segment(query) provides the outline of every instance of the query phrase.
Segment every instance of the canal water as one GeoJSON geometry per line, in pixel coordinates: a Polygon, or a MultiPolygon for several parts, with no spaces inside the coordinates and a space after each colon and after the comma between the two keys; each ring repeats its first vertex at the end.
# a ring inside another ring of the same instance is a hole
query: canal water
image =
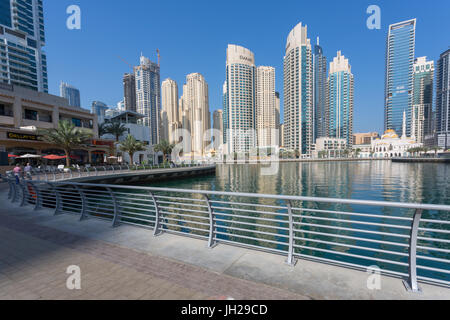
{"type": "MultiPolygon", "coordinates": [[[[157,187],[251,193],[316,197],[450,205],[450,165],[435,163],[393,163],[389,161],[366,161],[350,162],[293,162],[276,164],[272,174],[268,174],[268,165],[246,164],[230,164],[218,165],[216,175],[176,180],[154,182],[147,186],[157,187]]],[[[410,221],[393,221],[404,228],[391,227],[393,220],[386,218],[391,216],[412,218],[415,210],[351,205],[304,203],[293,203],[294,207],[306,209],[301,211],[303,218],[299,218],[294,222],[306,222],[296,234],[300,238],[295,241],[297,255],[366,266],[377,265],[382,269],[405,274],[408,270],[408,241],[410,221]],[[374,215],[376,217],[344,216],[338,212],[348,212],[374,215]],[[360,232],[361,222],[370,223],[365,232],[360,232]],[[324,217],[334,219],[346,219],[345,222],[320,220],[324,217]],[[361,256],[374,258],[374,260],[366,259],[361,256]],[[389,252],[400,252],[399,256],[389,252]],[[385,263],[386,259],[395,263],[385,263]]],[[[287,248],[287,230],[278,230],[276,236],[260,234],[266,232],[273,232],[274,229],[249,226],[238,216],[243,212],[262,210],[258,205],[275,206],[285,206],[284,201],[268,199],[251,199],[253,207],[224,207],[217,211],[228,214],[222,217],[220,239],[268,248],[285,252],[287,248]],[[243,221],[246,232],[228,227],[236,225],[243,221]]],[[[436,236],[444,241],[419,241],[419,246],[423,246],[418,255],[432,259],[419,258],[418,263],[426,267],[447,270],[436,272],[431,269],[422,269],[418,271],[419,275],[435,279],[450,281],[450,264],[444,261],[450,259],[450,255],[442,250],[450,249],[450,224],[425,223],[420,226],[424,228],[448,230],[436,236]],[[429,247],[439,249],[430,251],[429,247]]],[[[426,219],[450,221],[450,212],[425,212],[423,218],[426,219]]],[[[255,222],[259,218],[273,218],[273,214],[245,213],[255,216],[255,222]]],[[[248,202],[250,198],[233,197],[224,201],[248,202]]],[[[276,210],[277,219],[285,219],[286,209],[276,210]]],[[[190,224],[180,223],[178,231],[196,233],[183,228],[190,224]]],[[[430,233],[422,232],[418,236],[430,237],[430,233]]]]}
{"type": "Polygon", "coordinates": [[[150,186],[236,192],[321,197],[419,203],[450,205],[450,165],[438,163],[392,163],[388,161],[363,161],[361,162],[337,162],[279,163],[279,168],[270,175],[263,175],[269,165],[238,164],[228,165],[218,165],[216,175],[190,179],[175,180],[152,183],[150,186]]]}

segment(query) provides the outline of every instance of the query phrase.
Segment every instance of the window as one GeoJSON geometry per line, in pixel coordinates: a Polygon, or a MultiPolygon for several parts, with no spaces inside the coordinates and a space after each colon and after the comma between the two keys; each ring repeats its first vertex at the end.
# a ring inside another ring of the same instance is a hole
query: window
{"type": "Polygon", "coordinates": [[[4,116],[11,117],[13,116],[13,113],[12,106],[3,104],[0,104],[0,116],[4,116]]]}
{"type": "Polygon", "coordinates": [[[37,116],[38,112],[33,110],[27,109],[26,110],[25,108],[24,119],[29,120],[37,121],[37,116]]]}

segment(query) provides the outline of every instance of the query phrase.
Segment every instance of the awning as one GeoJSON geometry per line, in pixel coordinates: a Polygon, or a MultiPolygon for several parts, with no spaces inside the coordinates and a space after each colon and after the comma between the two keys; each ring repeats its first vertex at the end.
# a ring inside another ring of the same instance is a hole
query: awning
{"type": "Polygon", "coordinates": [[[8,158],[15,158],[19,157],[19,156],[11,154],[8,154],[8,158]]]}
{"type": "Polygon", "coordinates": [[[65,159],[66,157],[66,156],[50,155],[46,155],[48,156],[44,156],[43,159],[54,160],[58,160],[65,159]]]}
{"type": "Polygon", "coordinates": [[[29,154],[25,154],[27,155],[23,155],[18,158],[23,159],[37,158],[41,158],[41,156],[39,155],[29,154]]]}

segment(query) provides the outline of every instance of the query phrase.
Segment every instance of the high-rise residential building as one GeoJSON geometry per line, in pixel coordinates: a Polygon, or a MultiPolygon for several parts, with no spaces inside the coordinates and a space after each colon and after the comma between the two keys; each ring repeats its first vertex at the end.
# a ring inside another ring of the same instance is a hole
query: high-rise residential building
{"type": "Polygon", "coordinates": [[[259,66],[256,70],[256,115],[257,145],[260,147],[278,146],[278,133],[276,132],[277,128],[276,117],[277,110],[275,86],[275,67],[259,66]]]}
{"type": "Polygon", "coordinates": [[[199,73],[193,73],[186,76],[186,82],[183,88],[182,104],[183,110],[183,128],[190,132],[191,136],[191,157],[204,156],[206,152],[206,147],[210,144],[210,140],[206,139],[205,134],[211,127],[210,123],[209,98],[208,85],[203,76],[199,73]]]}
{"type": "Polygon", "coordinates": [[[353,144],[353,119],[354,97],[354,80],[349,61],[338,51],[336,56],[330,64],[329,76],[327,81],[328,93],[328,107],[327,136],[332,138],[345,139],[348,147],[353,144]]]}
{"type": "Polygon", "coordinates": [[[440,148],[450,149],[450,48],[440,55],[436,68],[436,130],[438,137],[438,144],[440,148]]]}
{"type": "Polygon", "coordinates": [[[80,95],[80,91],[76,88],[64,82],[61,82],[60,87],[60,96],[67,99],[69,101],[69,105],[73,107],[81,107],[80,95]]]}
{"type": "Polygon", "coordinates": [[[280,94],[279,92],[275,92],[276,106],[276,113],[275,118],[276,128],[279,129],[280,123],[281,102],[280,101],[280,94]]]}
{"type": "Polygon", "coordinates": [[[226,153],[245,153],[250,151],[250,149],[256,146],[255,120],[256,88],[256,71],[254,54],[249,50],[241,46],[229,44],[227,48],[226,71],[226,80],[224,88],[224,140],[227,146],[226,153]]]}
{"type": "Polygon", "coordinates": [[[217,148],[223,145],[223,110],[219,109],[220,110],[215,110],[213,114],[213,129],[217,130],[220,134],[220,136],[218,139],[218,141],[214,141],[214,144],[216,148],[217,148]]]}
{"type": "Polygon", "coordinates": [[[313,91],[314,119],[314,133],[313,142],[318,138],[327,136],[327,104],[326,100],[327,90],[327,60],[323,53],[323,49],[319,44],[319,38],[317,38],[317,43],[314,47],[313,62],[313,69],[314,87],[313,91]]]}
{"type": "Polygon", "coordinates": [[[177,139],[176,139],[175,135],[177,129],[181,127],[179,120],[179,107],[178,88],[177,83],[173,80],[169,78],[162,82],[162,101],[161,122],[162,126],[161,139],[169,141],[171,143],[175,143],[177,139]]]}
{"type": "Polygon", "coordinates": [[[129,111],[133,111],[135,112],[137,111],[136,106],[136,81],[135,76],[134,74],[126,73],[123,78],[124,98],[124,102],[125,110],[129,111]]]}
{"type": "Polygon", "coordinates": [[[285,143],[285,136],[284,132],[285,128],[284,124],[280,124],[279,129],[280,133],[279,131],[279,143],[280,147],[284,147],[285,143]]]}
{"type": "Polygon", "coordinates": [[[432,132],[433,91],[434,71],[434,61],[426,61],[426,57],[420,57],[415,60],[414,67],[413,90],[413,99],[411,132],[411,136],[419,143],[425,143],[425,137],[432,132]]]}
{"type": "Polygon", "coordinates": [[[307,37],[307,27],[299,23],[288,35],[284,60],[284,114],[285,136],[285,148],[292,150],[297,150],[304,155],[311,155],[313,144],[314,121],[313,104],[313,81],[312,58],[312,53],[310,41],[307,37]]]}
{"type": "Polygon", "coordinates": [[[117,105],[117,109],[121,112],[127,111],[125,107],[125,103],[124,100],[122,100],[118,102],[117,105]]]}
{"type": "Polygon", "coordinates": [[[103,117],[104,118],[106,114],[106,112],[109,108],[106,104],[100,101],[95,101],[92,103],[91,112],[92,114],[96,114],[99,118],[103,117]]]}
{"type": "Polygon", "coordinates": [[[160,66],[157,64],[152,62],[147,58],[141,55],[140,60],[140,65],[134,68],[134,72],[136,83],[136,111],[146,116],[144,118],[139,120],[139,123],[150,128],[151,145],[159,144],[160,136],[160,121],[161,99],[160,76],[160,66]]]}
{"type": "Polygon", "coordinates": [[[10,0],[0,0],[0,83],[6,83],[25,87],[37,91],[44,92],[48,92],[47,58],[42,48],[45,46],[45,36],[43,10],[43,0],[28,0],[24,1],[10,0]]]}
{"type": "Polygon", "coordinates": [[[386,65],[385,94],[385,130],[393,130],[396,132],[402,132],[403,119],[403,113],[406,112],[407,118],[407,135],[410,136],[411,130],[411,122],[413,95],[412,96],[413,86],[413,67],[415,56],[415,39],[416,19],[405,21],[390,25],[387,40],[386,65]]]}

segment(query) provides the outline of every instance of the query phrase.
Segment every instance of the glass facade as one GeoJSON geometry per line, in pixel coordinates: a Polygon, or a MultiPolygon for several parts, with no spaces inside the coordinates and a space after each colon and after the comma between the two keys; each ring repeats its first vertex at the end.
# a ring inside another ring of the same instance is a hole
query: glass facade
{"type": "Polygon", "coordinates": [[[403,132],[403,115],[405,111],[407,116],[406,127],[407,136],[411,134],[412,97],[413,83],[413,69],[415,50],[415,34],[416,20],[412,19],[404,22],[390,25],[387,41],[386,71],[385,104],[385,130],[393,129],[398,133],[403,132]]]}
{"type": "Polygon", "coordinates": [[[60,86],[60,96],[67,99],[69,101],[69,105],[73,107],[77,107],[80,108],[81,106],[80,95],[80,91],[76,88],[67,84],[67,83],[62,82],[60,86]]]}
{"type": "Polygon", "coordinates": [[[326,107],[327,109],[326,103],[327,69],[327,60],[323,53],[322,47],[317,44],[314,47],[313,63],[314,77],[314,87],[313,91],[314,95],[313,101],[314,105],[314,125],[313,142],[318,138],[327,136],[326,129],[326,107]]]}
{"type": "Polygon", "coordinates": [[[48,81],[46,56],[42,49],[45,44],[45,37],[43,11],[43,5],[42,0],[0,0],[0,82],[16,85],[39,91],[48,92],[48,81]]]}
{"type": "Polygon", "coordinates": [[[328,127],[328,137],[338,138],[346,140],[348,146],[353,145],[353,76],[350,72],[340,71],[329,75],[328,86],[329,104],[328,108],[329,112],[328,127]]]}
{"type": "Polygon", "coordinates": [[[147,58],[142,56],[140,66],[135,67],[136,95],[136,107],[138,113],[145,115],[145,118],[139,120],[139,124],[150,128],[150,136],[152,145],[159,143],[160,135],[160,123],[161,99],[160,72],[160,68],[158,64],[152,62],[147,58]]]}
{"type": "Polygon", "coordinates": [[[436,70],[436,129],[438,137],[438,145],[443,148],[448,149],[450,148],[450,74],[449,76],[450,68],[450,49],[440,55],[440,59],[437,61],[436,70]]]}
{"type": "Polygon", "coordinates": [[[314,85],[313,72],[313,61],[310,41],[307,37],[307,28],[300,23],[289,33],[286,49],[286,54],[284,60],[284,131],[285,147],[290,150],[295,150],[304,155],[311,155],[313,145],[314,123],[313,89],[314,85]]]}

